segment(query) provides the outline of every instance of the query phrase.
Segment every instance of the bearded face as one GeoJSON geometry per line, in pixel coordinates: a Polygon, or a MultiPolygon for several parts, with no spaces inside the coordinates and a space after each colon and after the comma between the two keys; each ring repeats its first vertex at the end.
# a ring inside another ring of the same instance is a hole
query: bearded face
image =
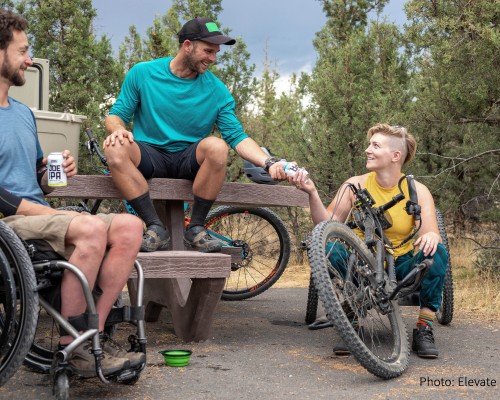
{"type": "Polygon", "coordinates": [[[220,46],[218,45],[201,41],[192,42],[192,48],[190,52],[186,54],[185,61],[185,65],[194,75],[199,74],[203,74],[207,71],[211,64],[215,63],[216,61],[217,52],[220,50],[220,46]]]}
{"type": "Polygon", "coordinates": [[[24,65],[20,66],[16,66],[11,63],[6,50],[4,50],[3,62],[0,68],[0,76],[5,79],[9,81],[13,86],[23,86],[26,80],[23,73],[21,75],[21,70],[25,71],[26,67],[24,65]]]}
{"type": "Polygon", "coordinates": [[[6,48],[0,51],[0,77],[1,81],[6,82],[12,86],[22,86],[25,82],[25,72],[28,67],[33,64],[32,60],[29,53],[29,45],[27,36],[25,32],[14,30],[12,40],[6,48]]]}

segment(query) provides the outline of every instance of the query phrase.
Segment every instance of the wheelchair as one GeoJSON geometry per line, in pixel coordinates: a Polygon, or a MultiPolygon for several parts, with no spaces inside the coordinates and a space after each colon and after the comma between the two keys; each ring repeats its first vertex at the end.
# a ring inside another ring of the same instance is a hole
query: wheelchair
{"type": "MultiPolygon", "coordinates": [[[[53,382],[53,393],[56,399],[67,399],[69,395],[69,382],[72,375],[68,362],[73,350],[90,339],[92,343],[91,349],[96,361],[96,376],[105,383],[135,384],[146,365],[145,361],[139,365],[104,376],[101,366],[102,352],[98,328],[98,320],[94,297],[99,294],[91,289],[83,273],[76,267],[55,253],[39,252],[36,247],[36,242],[23,242],[8,225],[0,221],[0,386],[6,383],[23,364],[35,372],[50,374],[53,382]],[[73,321],[65,320],[58,310],[58,293],[62,276],[65,269],[76,275],[82,286],[87,305],[87,311],[73,321]],[[53,330],[58,329],[75,338],[71,344],[62,349],[57,349],[58,339],[53,330]],[[47,334],[47,328],[51,323],[53,331],[47,334]]],[[[126,322],[135,327],[135,333],[128,337],[130,347],[129,351],[146,353],[146,344],[143,299],[144,274],[141,265],[136,260],[134,266],[137,276],[137,296],[132,305],[122,305],[120,299],[116,301],[106,321],[105,333],[110,337],[114,334],[118,323],[126,322]]]]}
{"type": "MultiPolygon", "coordinates": [[[[399,376],[407,369],[409,360],[409,345],[408,336],[399,305],[419,305],[419,287],[434,260],[424,259],[412,267],[411,271],[399,282],[396,277],[394,253],[392,244],[385,235],[384,231],[390,224],[384,212],[405,198],[401,186],[404,175],[398,183],[400,193],[387,203],[373,208],[375,203],[367,190],[350,185],[355,197],[354,205],[346,222],[324,221],[317,225],[303,247],[307,248],[311,272],[305,323],[311,324],[316,319],[318,298],[322,300],[328,319],[324,326],[334,326],[345,344],[358,362],[370,372],[383,379],[390,379],[399,376]],[[364,232],[364,240],[354,232],[354,227],[364,232]]],[[[451,264],[448,259],[442,294],[442,303],[436,315],[439,322],[445,325],[450,323],[453,317],[453,288],[451,264]]],[[[410,197],[405,208],[408,214],[414,214],[419,226],[402,243],[411,240],[421,227],[420,210],[417,200],[411,197],[415,190],[410,187],[410,197]]],[[[444,227],[442,215],[436,210],[439,230],[446,250],[449,256],[448,240],[444,227]]]]}

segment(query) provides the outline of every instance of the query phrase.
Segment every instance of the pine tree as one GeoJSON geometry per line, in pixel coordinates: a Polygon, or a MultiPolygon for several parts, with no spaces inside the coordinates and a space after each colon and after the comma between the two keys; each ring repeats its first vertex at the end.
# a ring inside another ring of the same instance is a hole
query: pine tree
{"type": "Polygon", "coordinates": [[[406,7],[409,22],[406,34],[415,69],[414,85],[416,96],[409,116],[417,134],[421,164],[420,174],[427,178],[427,183],[443,207],[457,210],[465,217],[498,219],[498,208],[496,204],[500,195],[500,114],[499,110],[500,88],[500,38],[498,34],[498,1],[482,0],[467,2],[456,0],[438,0],[431,2],[420,0],[409,1],[406,7]]]}

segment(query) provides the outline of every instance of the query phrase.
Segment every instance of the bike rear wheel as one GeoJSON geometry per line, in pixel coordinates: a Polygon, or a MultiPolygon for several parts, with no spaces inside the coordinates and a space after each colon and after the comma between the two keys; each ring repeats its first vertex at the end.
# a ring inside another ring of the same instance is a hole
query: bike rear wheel
{"type": "Polygon", "coordinates": [[[266,208],[252,208],[223,206],[214,209],[209,214],[205,222],[205,226],[211,235],[221,241],[223,246],[230,246],[241,247],[241,261],[231,263],[231,276],[227,279],[222,295],[222,300],[243,300],[256,296],[268,289],[278,280],[285,270],[290,256],[291,246],[289,234],[283,221],[273,212],[266,208]]]}
{"type": "Polygon", "coordinates": [[[453,285],[452,270],[451,257],[449,249],[449,241],[444,226],[444,219],[440,211],[436,209],[436,215],[440,234],[444,245],[448,254],[448,264],[444,281],[441,304],[436,314],[436,318],[440,324],[445,325],[449,324],[453,320],[454,304],[454,298],[453,285]]]}
{"type": "Polygon", "coordinates": [[[346,225],[332,221],[324,221],[316,226],[313,231],[308,256],[317,290],[326,312],[343,341],[353,355],[369,372],[383,379],[389,379],[399,376],[407,369],[409,358],[409,343],[406,329],[397,301],[383,302],[378,301],[368,277],[375,269],[376,261],[364,242],[346,225]],[[360,324],[357,332],[353,327],[354,319],[360,324]],[[335,257],[337,270],[330,261],[335,257]]]}

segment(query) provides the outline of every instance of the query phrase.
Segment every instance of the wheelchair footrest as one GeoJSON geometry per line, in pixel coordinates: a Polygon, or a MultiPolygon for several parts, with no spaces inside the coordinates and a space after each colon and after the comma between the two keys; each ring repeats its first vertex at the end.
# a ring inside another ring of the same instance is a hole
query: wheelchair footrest
{"type": "Polygon", "coordinates": [[[109,314],[105,324],[107,326],[116,324],[117,323],[144,320],[145,314],[145,307],[143,306],[137,307],[139,306],[121,306],[123,307],[112,308],[109,314]]]}

